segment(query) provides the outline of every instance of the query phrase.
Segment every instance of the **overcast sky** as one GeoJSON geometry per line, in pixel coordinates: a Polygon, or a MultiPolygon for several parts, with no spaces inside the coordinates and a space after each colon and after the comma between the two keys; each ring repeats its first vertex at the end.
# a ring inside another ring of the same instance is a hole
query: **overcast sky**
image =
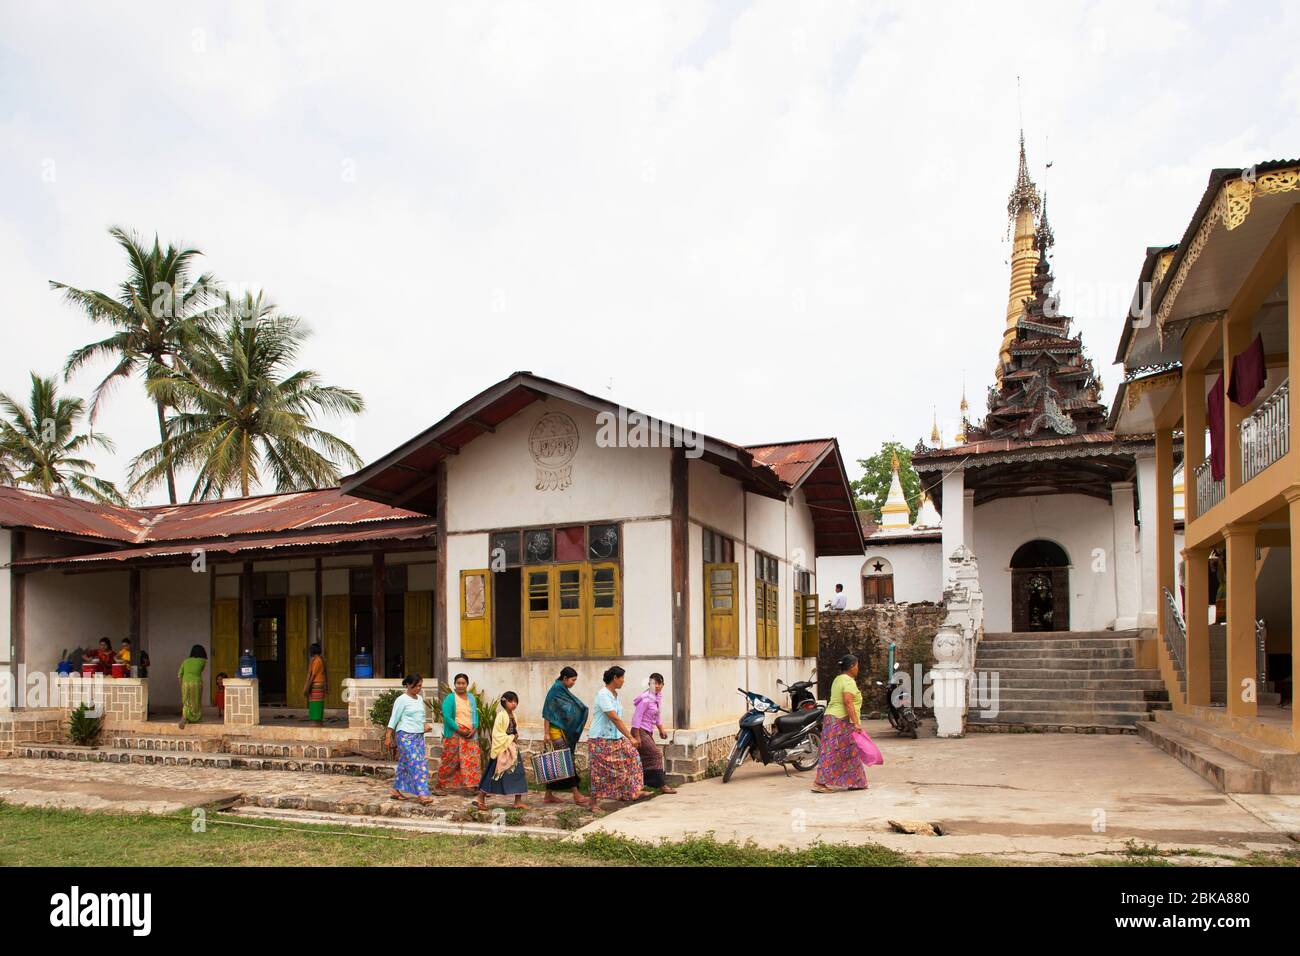
{"type": "MultiPolygon", "coordinates": [[[[113,223],[202,249],[206,266],[235,286],[259,288],[315,330],[302,364],[365,395],[368,412],[341,430],[370,462],[513,370],[527,369],[735,442],[837,436],[851,461],[892,438],[910,445],[929,434],[933,405],[950,440],[964,377],[976,417],[982,416],[1003,326],[1009,273],[1005,205],[1015,177],[1018,124],[1023,120],[1032,175],[1049,192],[1059,293],[1112,397],[1120,375],[1111,361],[1145,246],[1179,240],[1212,168],[1300,155],[1300,5],[1252,3],[742,3],[33,3],[0,0],[0,390],[26,395],[28,369],[54,374],[72,348],[104,335],[47,289],[49,278],[111,291],[125,266],[106,230],[113,223]]],[[[155,420],[138,383],[118,389],[99,422],[119,449],[101,457],[101,475],[120,482],[131,455],[157,440],[155,420]]],[[[87,396],[105,366],[74,376],[69,389],[87,396]]]]}

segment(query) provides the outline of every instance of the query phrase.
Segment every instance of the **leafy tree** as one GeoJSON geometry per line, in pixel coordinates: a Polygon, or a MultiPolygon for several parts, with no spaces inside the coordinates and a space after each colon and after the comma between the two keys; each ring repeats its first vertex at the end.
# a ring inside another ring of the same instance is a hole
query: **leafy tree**
{"type": "Polygon", "coordinates": [[[899,442],[885,442],[879,452],[867,459],[858,459],[858,464],[863,470],[863,476],[851,483],[859,509],[871,512],[877,522],[881,520],[881,510],[887,499],[891,482],[893,456],[898,456],[900,482],[909,507],[909,520],[914,520],[920,503],[921,482],[911,464],[911,452],[899,442]]]}
{"type": "MultiPolygon", "coordinates": [[[[216,280],[209,272],[194,276],[194,259],[202,253],[193,248],[161,247],[156,236],[151,249],[136,235],[116,226],[108,229],[127,257],[128,272],[115,294],[77,288],[51,280],[50,288],[63,291],[65,301],[83,311],[94,322],[109,326],[113,331],[107,338],[79,347],[68,357],[64,370],[65,378],[90,361],[110,357],[114,365],[92,394],[89,422],[94,425],[103,402],[115,384],[138,374],[148,383],[182,369],[187,351],[203,336],[216,292],[216,280]]],[[[164,427],[168,407],[161,393],[154,397],[160,439],[165,439],[164,427]]],[[[165,471],[170,502],[177,501],[174,469],[165,471]]]]}
{"type": "Polygon", "coordinates": [[[348,442],[312,424],[317,415],[357,414],[365,407],[362,397],[355,391],[321,384],[316,371],[291,369],[308,332],[300,319],[276,314],[276,306],[259,295],[227,296],[215,315],[212,334],[195,343],[176,372],[150,380],[149,393],[159,404],[178,410],[166,421],[164,441],[138,455],[131,465],[132,491],[147,489],[174,469],[185,467],[198,471],[190,500],[217,498],[233,487],[246,497],[265,474],[281,492],[333,485],[341,478],[340,463],[356,469],[362,462],[348,442]]]}
{"type": "Polygon", "coordinates": [[[31,372],[31,390],[25,406],[6,393],[0,393],[0,409],[7,417],[0,420],[0,470],[7,473],[7,481],[17,486],[31,488],[47,494],[76,495],[107,503],[124,504],[123,496],[112,483],[94,477],[94,463],[81,455],[95,447],[112,452],[114,445],[105,434],[77,433],[76,426],[85,413],[83,400],[75,397],[59,398],[55,377],[45,378],[31,372]]]}

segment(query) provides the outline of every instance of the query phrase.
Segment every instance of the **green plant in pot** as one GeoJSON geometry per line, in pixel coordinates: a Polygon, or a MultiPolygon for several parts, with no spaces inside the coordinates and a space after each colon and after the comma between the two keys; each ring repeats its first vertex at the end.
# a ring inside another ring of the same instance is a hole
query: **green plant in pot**
{"type": "Polygon", "coordinates": [[[98,741],[103,725],[103,717],[94,717],[90,715],[90,706],[83,702],[69,714],[68,734],[69,740],[75,745],[92,746],[98,741]]]}
{"type": "Polygon", "coordinates": [[[392,710],[396,699],[404,692],[396,689],[392,689],[384,692],[376,698],[369,711],[369,718],[372,724],[382,727],[387,727],[392,714],[392,710]]]}

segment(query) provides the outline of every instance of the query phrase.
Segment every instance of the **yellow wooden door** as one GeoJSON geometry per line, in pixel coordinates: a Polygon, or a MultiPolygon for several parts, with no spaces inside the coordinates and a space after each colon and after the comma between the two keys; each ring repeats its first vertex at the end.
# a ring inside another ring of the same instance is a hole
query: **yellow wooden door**
{"type": "Polygon", "coordinates": [[[738,566],[734,563],[709,563],[704,565],[706,630],[705,639],[705,652],[707,656],[738,656],[739,617],[737,603],[738,566]]]}
{"type": "Polygon", "coordinates": [[[765,651],[762,655],[769,658],[776,658],[779,654],[779,622],[780,618],[779,603],[779,588],[773,584],[766,584],[764,588],[766,603],[766,612],[765,616],[766,632],[765,651]]]}
{"type": "Polygon", "coordinates": [[[292,707],[304,708],[308,705],[303,691],[306,680],[309,660],[308,647],[307,595],[291,595],[286,600],[286,640],[285,644],[286,678],[286,703],[292,707]]]}
{"type": "Polygon", "coordinates": [[[591,656],[615,657],[621,655],[621,585],[618,566],[612,563],[591,564],[591,593],[589,651],[591,656]]]}
{"type": "Polygon", "coordinates": [[[409,591],[405,594],[404,617],[405,640],[404,645],[404,657],[408,673],[417,673],[428,679],[431,675],[432,613],[433,591],[409,591]]]}
{"type": "Polygon", "coordinates": [[[523,638],[523,656],[552,656],[556,653],[555,570],[553,566],[532,566],[523,568],[524,633],[523,638]]]}
{"type": "Polygon", "coordinates": [[[236,676],[239,651],[238,647],[240,628],[240,603],[238,599],[219,599],[213,603],[210,648],[211,659],[209,663],[211,671],[209,677],[214,694],[217,674],[223,672],[229,677],[236,676]]]}
{"type": "Polygon", "coordinates": [[[589,604],[583,563],[556,565],[554,570],[556,591],[555,612],[555,653],[561,656],[580,656],[583,650],[586,635],[589,604]]]}
{"type": "MultiPolygon", "coordinates": [[[[491,657],[492,646],[491,613],[492,603],[491,596],[492,573],[487,569],[461,571],[460,576],[460,653],[463,658],[483,659],[491,657]]],[[[445,679],[447,675],[438,675],[445,679]]]]}
{"type": "Polygon", "coordinates": [[[350,595],[325,595],[324,600],[324,646],[323,650],[328,686],[326,705],[330,708],[343,708],[343,680],[350,676],[351,640],[350,595]]]}

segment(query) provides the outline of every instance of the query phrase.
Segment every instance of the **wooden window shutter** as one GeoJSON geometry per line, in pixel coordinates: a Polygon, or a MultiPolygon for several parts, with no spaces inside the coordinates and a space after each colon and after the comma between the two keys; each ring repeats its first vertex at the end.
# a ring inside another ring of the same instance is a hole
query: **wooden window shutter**
{"type": "MultiPolygon", "coordinates": [[[[804,630],[803,626],[804,610],[804,596],[798,589],[798,583],[792,591],[793,649],[794,656],[801,656],[804,642],[804,630]]],[[[797,571],[794,576],[797,582],[799,577],[797,571]]]]}
{"type": "Polygon", "coordinates": [[[308,654],[307,595],[292,595],[286,598],[286,632],[285,655],[286,677],[286,701],[289,706],[304,708],[308,705],[303,691],[307,676],[308,654]]]}
{"type": "Polygon", "coordinates": [[[589,568],[590,620],[590,630],[588,643],[589,653],[593,656],[617,656],[621,654],[621,618],[622,603],[621,580],[617,563],[592,563],[589,568]]]}
{"type": "Polygon", "coordinates": [[[737,597],[738,565],[734,563],[710,563],[704,565],[705,599],[705,656],[739,656],[739,618],[737,597]]]}
{"type": "Polygon", "coordinates": [[[484,659],[491,657],[491,595],[492,573],[487,569],[460,571],[460,657],[472,659],[484,659]]]}
{"type": "Polygon", "coordinates": [[[217,674],[223,672],[230,676],[236,676],[239,651],[238,646],[240,631],[240,601],[236,599],[218,599],[213,603],[210,647],[211,659],[210,663],[211,673],[209,677],[212,689],[215,694],[217,674]]]}
{"type": "Polygon", "coordinates": [[[587,635],[588,595],[587,578],[583,563],[559,564],[554,569],[555,588],[554,617],[554,653],[563,656],[574,656],[582,654],[587,635]]]}
{"type": "MultiPolygon", "coordinates": [[[[338,708],[343,706],[343,680],[351,675],[351,625],[350,594],[336,594],[324,596],[324,634],[325,642],[323,650],[327,679],[327,707],[338,708]]],[[[368,652],[373,653],[373,648],[367,648],[368,652]]]]}
{"type": "Polygon", "coordinates": [[[819,621],[820,607],[817,594],[803,596],[804,613],[803,618],[803,657],[817,658],[819,652],[819,621]]]}
{"type": "Polygon", "coordinates": [[[779,655],[779,626],[780,620],[779,597],[779,588],[774,584],[766,584],[764,589],[767,606],[765,618],[766,630],[766,651],[762,656],[773,658],[779,655]]]}
{"type": "Polygon", "coordinates": [[[522,577],[524,612],[523,656],[528,657],[543,657],[554,656],[556,652],[556,575],[554,566],[545,565],[524,567],[522,577]]]}
{"type": "Polygon", "coordinates": [[[431,674],[432,618],[433,591],[405,591],[404,610],[404,658],[408,673],[417,673],[427,679],[435,675],[431,674]]]}

